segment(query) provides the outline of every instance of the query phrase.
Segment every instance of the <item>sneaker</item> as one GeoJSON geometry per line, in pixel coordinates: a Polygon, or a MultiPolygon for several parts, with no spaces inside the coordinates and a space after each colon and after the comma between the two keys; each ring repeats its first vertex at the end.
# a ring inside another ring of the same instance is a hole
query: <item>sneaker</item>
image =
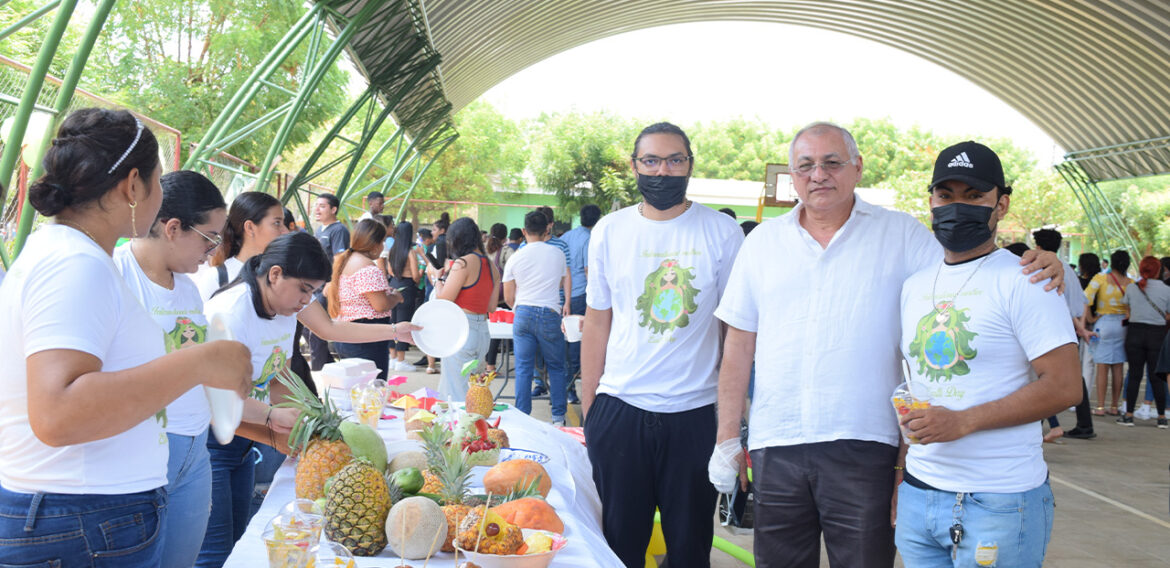
{"type": "Polygon", "coordinates": [[[557,427],[564,427],[566,423],[564,419],[554,419],[552,422],[552,426],[557,427]]]}
{"type": "Polygon", "coordinates": [[[1143,404],[1139,409],[1142,413],[1141,420],[1148,420],[1152,419],[1156,417],[1155,411],[1151,405],[1147,404],[1143,404]]]}
{"type": "Polygon", "coordinates": [[[567,404],[580,404],[580,400],[575,390],[575,388],[571,388],[567,394],[567,404]]]}
{"type": "Polygon", "coordinates": [[[1170,428],[1168,424],[1167,418],[1163,417],[1157,417],[1157,428],[1161,429],[1165,429],[1170,428]]]}
{"type": "Polygon", "coordinates": [[[394,366],[395,370],[406,372],[416,372],[418,371],[417,367],[403,360],[404,361],[395,361],[394,366]]]}
{"type": "Polygon", "coordinates": [[[413,363],[413,365],[418,366],[427,365],[428,363],[427,357],[424,355],[417,361],[413,363]]]}
{"type": "Polygon", "coordinates": [[[1065,432],[1064,437],[1079,439],[1091,439],[1096,437],[1095,432],[1091,429],[1084,429],[1077,427],[1065,432]]]}
{"type": "Polygon", "coordinates": [[[543,381],[536,381],[531,394],[532,397],[538,397],[549,393],[543,381]]]}
{"type": "Polygon", "coordinates": [[[1134,419],[1132,416],[1128,416],[1122,415],[1117,418],[1116,423],[1123,426],[1132,427],[1134,426],[1134,419]]]}

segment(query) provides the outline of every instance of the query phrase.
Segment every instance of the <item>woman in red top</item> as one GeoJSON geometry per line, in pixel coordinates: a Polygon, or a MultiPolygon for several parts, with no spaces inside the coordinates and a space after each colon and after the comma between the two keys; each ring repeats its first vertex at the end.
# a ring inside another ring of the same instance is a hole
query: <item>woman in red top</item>
{"type": "Polygon", "coordinates": [[[500,288],[500,274],[494,263],[489,261],[484,252],[479,228],[472,219],[464,217],[456,220],[447,230],[447,248],[449,256],[454,259],[445,278],[441,278],[436,297],[455,302],[463,311],[468,320],[469,330],[467,341],[458,352],[442,359],[439,390],[442,395],[453,400],[463,400],[469,387],[461,373],[463,365],[472,360],[482,361],[487,351],[490,339],[487,323],[487,315],[498,303],[500,288]]]}
{"type": "MultiPolygon", "coordinates": [[[[402,300],[401,296],[390,288],[384,273],[376,264],[383,247],[386,229],[383,223],[366,218],[357,224],[350,241],[350,247],[334,259],[332,278],[326,289],[330,315],[335,320],[377,324],[390,324],[391,309],[402,300]]],[[[378,341],[369,343],[334,343],[337,353],[344,357],[355,357],[373,361],[379,370],[378,379],[387,378],[390,341],[378,341]]]]}

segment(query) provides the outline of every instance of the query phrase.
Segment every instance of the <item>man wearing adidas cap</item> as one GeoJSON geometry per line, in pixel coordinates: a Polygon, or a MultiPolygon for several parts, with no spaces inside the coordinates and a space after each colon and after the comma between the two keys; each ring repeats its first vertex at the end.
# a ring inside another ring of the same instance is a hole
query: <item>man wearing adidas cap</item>
{"type": "Polygon", "coordinates": [[[911,369],[913,381],[930,392],[930,406],[901,416],[901,424],[916,443],[909,447],[902,484],[898,488],[896,542],[906,567],[985,566],[1040,567],[1052,527],[1054,503],[1043,456],[1040,420],[1081,401],[1076,338],[1065,300],[1019,278],[1018,259],[1009,251],[996,248],[995,233],[1010,204],[1011,188],[1005,184],[1000,159],[991,149],[975,142],[963,142],[943,150],[936,161],[929,200],[935,237],[945,250],[943,259],[909,277],[901,291],[901,350],[911,369]],[[1039,379],[1029,381],[1033,369],[1039,379]]]}
{"type": "MultiPolygon", "coordinates": [[[[909,215],[868,204],[853,193],[863,171],[862,158],[851,133],[833,123],[817,122],[800,129],[790,144],[789,168],[800,203],[791,212],[758,225],[745,240],[714,316],[728,324],[719,378],[717,446],[709,461],[709,479],[720,492],[730,493],[738,475],[745,486],[744,462],[737,439],[753,360],[756,366],[756,382],[750,417],[748,446],[753,466],[756,499],[754,544],[757,567],[819,567],[822,536],[830,565],[857,568],[890,568],[895,556],[891,506],[904,461],[899,449],[900,436],[889,398],[903,376],[898,344],[901,333],[899,303],[903,282],[912,274],[941,262],[943,250],[924,225],[909,215]]],[[[1064,275],[1056,255],[1045,252],[1027,270],[1037,282],[1064,275]]]]}

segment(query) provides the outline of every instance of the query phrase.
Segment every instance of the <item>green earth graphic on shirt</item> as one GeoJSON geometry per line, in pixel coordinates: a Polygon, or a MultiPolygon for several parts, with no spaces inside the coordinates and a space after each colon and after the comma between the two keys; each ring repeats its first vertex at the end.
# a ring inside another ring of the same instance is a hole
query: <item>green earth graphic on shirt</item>
{"type": "Polygon", "coordinates": [[[280,370],[285,367],[288,357],[279,346],[274,346],[271,354],[262,367],[261,372],[258,378],[254,380],[254,387],[250,397],[260,400],[264,400],[268,395],[270,384],[280,370]]]}
{"type": "Polygon", "coordinates": [[[689,316],[697,310],[696,296],[701,291],[693,287],[694,269],[681,266],[676,258],[663,261],[656,269],[647,276],[643,294],[638,297],[635,308],[640,312],[639,326],[648,328],[651,332],[661,334],[673,329],[688,326],[689,316]]]}
{"type": "Polygon", "coordinates": [[[919,320],[915,329],[915,337],[909,347],[910,356],[918,362],[918,374],[925,375],[932,383],[941,380],[950,381],[956,376],[966,375],[971,371],[968,362],[976,358],[977,352],[970,343],[978,334],[967,329],[965,325],[970,319],[966,309],[956,309],[953,303],[940,303],[937,307],[919,320]]]}
{"type": "MultiPolygon", "coordinates": [[[[199,325],[188,317],[181,316],[176,318],[174,327],[169,331],[164,333],[165,352],[169,353],[205,342],[206,338],[207,327],[199,325]]],[[[164,429],[167,425],[166,407],[165,407],[154,416],[164,429]]]]}

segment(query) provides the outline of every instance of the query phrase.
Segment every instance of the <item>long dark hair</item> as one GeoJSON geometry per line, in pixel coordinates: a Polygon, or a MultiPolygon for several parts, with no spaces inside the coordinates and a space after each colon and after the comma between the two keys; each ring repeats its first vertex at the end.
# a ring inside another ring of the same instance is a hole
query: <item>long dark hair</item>
{"type": "Polygon", "coordinates": [[[158,143],[153,133],[128,111],[93,108],[84,108],[69,114],[64,120],[43,159],[44,175],[28,189],[29,202],[44,216],[53,216],[68,208],[77,208],[100,199],[128,176],[131,170],[137,169],[143,179],[150,178],[159,164],[158,143]]]}
{"type": "Polygon", "coordinates": [[[222,236],[223,240],[221,245],[209,263],[212,267],[222,265],[226,260],[239,254],[245,237],[244,225],[248,220],[258,225],[265,217],[271,208],[281,206],[280,201],[273,196],[260,192],[250,191],[239,194],[232,202],[222,236]]]}
{"type": "Polygon", "coordinates": [[[1083,278],[1089,280],[1101,272],[1100,261],[1098,255],[1091,253],[1083,253],[1078,258],[1078,269],[1083,278]]]}
{"type": "Polygon", "coordinates": [[[399,278],[405,278],[406,267],[409,260],[411,250],[413,243],[413,236],[414,232],[412,223],[403,221],[397,224],[395,228],[394,242],[388,254],[391,269],[394,275],[399,278]]]}
{"type": "Polygon", "coordinates": [[[193,171],[181,170],[162,175],[160,182],[163,192],[162,204],[149,233],[150,238],[158,237],[162,233],[155,229],[171,219],[179,219],[182,230],[189,230],[195,225],[206,223],[209,212],[218,209],[226,209],[226,204],[218,187],[210,180],[201,174],[193,171]]]}
{"type": "Polygon", "coordinates": [[[486,252],[489,254],[493,254],[502,248],[507,237],[507,227],[502,223],[496,223],[491,226],[490,235],[486,247],[486,252]]]}
{"type": "Polygon", "coordinates": [[[263,319],[274,319],[274,315],[269,315],[264,308],[260,285],[268,286],[267,275],[273,266],[281,266],[284,277],[290,277],[329,281],[331,276],[331,268],[329,259],[323,248],[315,238],[307,233],[297,232],[279,236],[268,245],[263,253],[252,257],[245,262],[236,279],[215,294],[242,283],[247,285],[251,292],[254,310],[257,316],[263,319]]]}
{"type": "Polygon", "coordinates": [[[484,253],[480,230],[474,220],[468,217],[461,217],[453,222],[448,229],[447,236],[448,258],[458,258],[476,252],[484,253]]]}
{"type": "Polygon", "coordinates": [[[442,212],[438,221],[433,224],[436,230],[448,231],[451,224],[449,212],[442,212]]]}
{"type": "Polygon", "coordinates": [[[386,228],[381,222],[371,219],[364,219],[357,223],[351,238],[349,247],[334,258],[332,269],[332,283],[326,287],[325,294],[328,300],[328,310],[332,318],[337,318],[340,314],[340,307],[339,288],[342,273],[346,264],[355,252],[369,255],[381,247],[386,235],[386,228]]]}

